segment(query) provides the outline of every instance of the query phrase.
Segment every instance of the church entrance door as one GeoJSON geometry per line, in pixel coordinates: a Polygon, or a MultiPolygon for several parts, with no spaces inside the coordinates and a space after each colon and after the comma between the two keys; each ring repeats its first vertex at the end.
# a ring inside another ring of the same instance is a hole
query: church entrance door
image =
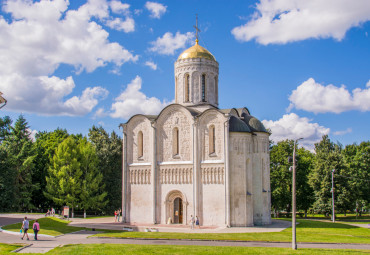
{"type": "Polygon", "coordinates": [[[183,223],[183,203],[181,198],[179,197],[177,197],[174,201],[174,211],[173,209],[174,214],[173,219],[174,219],[174,223],[181,224],[183,223]]]}

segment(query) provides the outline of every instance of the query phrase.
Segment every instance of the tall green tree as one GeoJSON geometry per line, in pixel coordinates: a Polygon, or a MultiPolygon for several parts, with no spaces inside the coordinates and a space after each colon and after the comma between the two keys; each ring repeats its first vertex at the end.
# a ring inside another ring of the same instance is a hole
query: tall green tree
{"type": "MultiPolygon", "coordinates": [[[[32,183],[38,183],[41,191],[45,191],[46,187],[46,178],[45,178],[48,174],[48,169],[52,160],[56,150],[61,142],[69,136],[66,130],[60,129],[59,128],[51,132],[42,131],[36,134],[35,150],[37,157],[35,169],[32,176],[32,183]]],[[[40,190],[35,190],[32,195],[32,200],[33,204],[40,208],[49,208],[54,206],[53,201],[47,198],[44,193],[39,191],[40,190]]]]}
{"type": "Polygon", "coordinates": [[[16,174],[15,171],[12,170],[6,147],[3,143],[9,137],[11,129],[11,125],[12,121],[8,116],[4,116],[6,117],[0,118],[0,211],[8,211],[12,207],[12,203],[15,190],[15,182],[14,182],[16,174]]]}
{"type": "Polygon", "coordinates": [[[21,211],[33,209],[35,207],[32,203],[31,195],[33,191],[39,189],[38,185],[32,183],[32,176],[35,166],[35,157],[32,140],[28,124],[23,115],[20,115],[14,124],[14,126],[9,126],[9,119],[4,121],[5,123],[5,128],[3,127],[1,131],[3,136],[5,133],[5,138],[1,144],[1,153],[3,168],[2,170],[3,174],[3,188],[5,189],[1,196],[3,210],[12,210],[21,211]]]}
{"type": "Polygon", "coordinates": [[[108,202],[108,200],[106,200],[107,192],[104,192],[105,185],[103,183],[103,176],[98,169],[98,165],[99,161],[95,149],[92,144],[88,142],[86,138],[85,138],[80,141],[79,145],[79,149],[81,158],[81,169],[83,173],[82,180],[82,186],[80,198],[81,202],[81,207],[84,211],[84,217],[86,217],[86,210],[92,209],[93,210],[100,210],[104,208],[108,202]]]}
{"type": "MultiPolygon", "coordinates": [[[[319,143],[315,143],[315,149],[316,155],[313,170],[309,177],[309,182],[314,191],[315,201],[313,206],[316,211],[322,212],[328,214],[332,211],[332,195],[331,191],[332,185],[332,170],[335,169],[335,174],[341,174],[345,169],[341,152],[342,149],[340,144],[335,144],[329,139],[328,135],[324,135],[319,143]]],[[[343,208],[348,206],[347,200],[345,196],[337,196],[340,194],[345,194],[347,191],[345,186],[340,183],[336,182],[334,188],[336,200],[336,205],[343,210],[343,208]]]]}
{"type": "Polygon", "coordinates": [[[113,131],[110,136],[102,127],[93,126],[89,131],[89,139],[96,149],[96,153],[99,160],[98,168],[103,175],[103,181],[107,195],[106,199],[109,201],[103,210],[107,213],[110,213],[115,210],[121,207],[122,185],[122,142],[120,137],[113,131]]]}
{"type": "Polygon", "coordinates": [[[361,212],[361,207],[368,208],[370,201],[370,141],[367,142],[363,142],[357,146],[357,144],[347,145],[342,152],[344,159],[346,170],[343,174],[336,177],[336,181],[344,182],[348,184],[347,185],[349,190],[348,194],[344,194],[350,199],[350,208],[357,208],[356,212],[361,212]]]}
{"type": "Polygon", "coordinates": [[[313,153],[306,149],[302,147],[297,150],[298,160],[296,179],[297,179],[297,187],[296,191],[297,193],[297,197],[296,201],[298,210],[303,210],[305,213],[305,217],[307,217],[307,211],[312,207],[314,200],[313,190],[309,183],[309,176],[313,169],[315,157],[313,153]]]}
{"type": "Polygon", "coordinates": [[[67,205],[72,208],[72,216],[74,213],[74,208],[81,203],[80,197],[82,190],[82,180],[83,172],[81,168],[81,158],[79,150],[78,143],[74,138],[70,136],[63,141],[58,147],[50,163],[50,166],[48,170],[48,175],[46,178],[46,191],[44,192],[45,196],[54,201],[58,205],[67,205]]]}
{"type": "MultiPolygon", "coordinates": [[[[288,169],[292,166],[288,161],[288,157],[293,155],[294,141],[292,140],[286,140],[276,143],[278,144],[272,146],[270,152],[270,167],[271,171],[270,176],[271,180],[272,200],[272,208],[276,211],[285,210],[289,212],[291,211],[292,191],[291,187],[292,185],[292,172],[288,169]]],[[[307,216],[307,211],[311,206],[313,202],[312,190],[307,181],[309,175],[311,171],[314,157],[312,153],[304,148],[296,149],[297,166],[296,167],[296,182],[297,187],[296,192],[297,210],[304,210],[307,216]]]]}
{"type": "Polygon", "coordinates": [[[12,121],[9,116],[4,116],[6,117],[0,118],[0,145],[10,134],[12,121]]]}

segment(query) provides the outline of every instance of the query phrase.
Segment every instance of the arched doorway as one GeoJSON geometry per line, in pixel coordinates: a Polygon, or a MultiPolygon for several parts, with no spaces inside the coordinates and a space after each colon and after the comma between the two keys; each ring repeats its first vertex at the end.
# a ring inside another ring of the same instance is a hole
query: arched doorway
{"type": "Polygon", "coordinates": [[[174,201],[174,205],[173,203],[174,208],[174,210],[173,208],[174,214],[173,219],[174,219],[173,223],[182,224],[183,222],[183,208],[182,199],[179,197],[177,197],[174,201]]]}
{"type": "Polygon", "coordinates": [[[169,192],[166,198],[165,204],[166,210],[166,223],[170,222],[176,224],[187,224],[187,207],[188,203],[186,198],[183,193],[177,190],[174,190],[169,192]]]}

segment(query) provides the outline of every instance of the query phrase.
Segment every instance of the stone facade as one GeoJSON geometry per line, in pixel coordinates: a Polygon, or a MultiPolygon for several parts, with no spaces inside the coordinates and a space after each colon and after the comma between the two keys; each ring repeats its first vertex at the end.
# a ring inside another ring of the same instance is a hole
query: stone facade
{"type": "Polygon", "coordinates": [[[174,223],[189,224],[190,215],[198,216],[201,225],[216,226],[244,227],[249,226],[271,224],[270,210],[271,204],[269,161],[269,135],[259,121],[250,114],[247,108],[220,110],[218,106],[218,63],[210,53],[200,46],[196,45],[189,49],[195,58],[180,58],[175,64],[175,103],[165,107],[158,116],[135,115],[126,123],[121,125],[123,129],[123,184],[122,209],[125,222],[133,223],[162,224],[174,223]],[[207,52],[196,57],[198,47],[207,52]]]}

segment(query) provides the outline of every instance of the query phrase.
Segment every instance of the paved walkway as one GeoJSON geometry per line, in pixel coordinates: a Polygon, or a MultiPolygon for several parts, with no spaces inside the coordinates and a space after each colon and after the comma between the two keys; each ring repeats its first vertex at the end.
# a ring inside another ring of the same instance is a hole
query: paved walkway
{"type": "Polygon", "coordinates": [[[287,221],[279,220],[273,220],[271,225],[260,226],[239,228],[234,227],[232,228],[212,226],[203,226],[199,229],[200,228],[191,229],[190,225],[170,224],[172,225],[162,224],[133,224],[131,225],[118,222],[114,222],[114,217],[90,219],[83,219],[79,218],[69,219],[73,221],[69,225],[71,226],[80,227],[100,229],[105,229],[122,230],[123,227],[131,228],[135,231],[143,232],[147,229],[153,228],[158,229],[159,232],[169,232],[192,233],[246,233],[269,232],[279,232],[291,226],[291,222],[287,221]]]}
{"type": "MultiPolygon", "coordinates": [[[[220,241],[198,240],[180,240],[146,239],[128,239],[87,237],[100,232],[94,231],[79,231],[56,237],[42,237],[39,241],[29,240],[31,241],[21,240],[18,233],[8,234],[0,231],[0,243],[20,243],[28,245],[17,253],[45,253],[59,246],[70,244],[128,244],[151,245],[191,245],[214,246],[230,246],[253,247],[273,247],[290,248],[292,243],[282,242],[258,242],[236,241],[220,241]]],[[[341,249],[363,249],[370,250],[370,244],[339,244],[317,243],[298,243],[298,248],[318,248],[341,249]]],[[[23,219],[24,215],[0,215],[0,224],[12,224],[8,222],[18,222],[23,219]]],[[[94,224],[95,219],[84,223],[84,227],[93,226],[88,224],[94,224]]],[[[122,223],[110,223],[105,224],[111,224],[120,228],[122,228],[122,223]]],[[[83,224],[83,220],[74,220],[75,223],[83,224]]],[[[105,227],[103,220],[99,219],[97,224],[103,224],[105,227]]],[[[266,230],[279,228],[264,228],[266,230]]],[[[35,219],[43,216],[34,216],[35,219]]],[[[32,214],[28,217],[32,220],[32,214]]],[[[107,222],[111,218],[105,218],[107,222]]],[[[181,230],[189,230],[188,227],[181,230]]],[[[217,228],[211,230],[216,232],[217,228]]],[[[203,231],[198,229],[193,231],[203,231]]],[[[261,230],[262,228],[257,228],[261,230]]]]}

